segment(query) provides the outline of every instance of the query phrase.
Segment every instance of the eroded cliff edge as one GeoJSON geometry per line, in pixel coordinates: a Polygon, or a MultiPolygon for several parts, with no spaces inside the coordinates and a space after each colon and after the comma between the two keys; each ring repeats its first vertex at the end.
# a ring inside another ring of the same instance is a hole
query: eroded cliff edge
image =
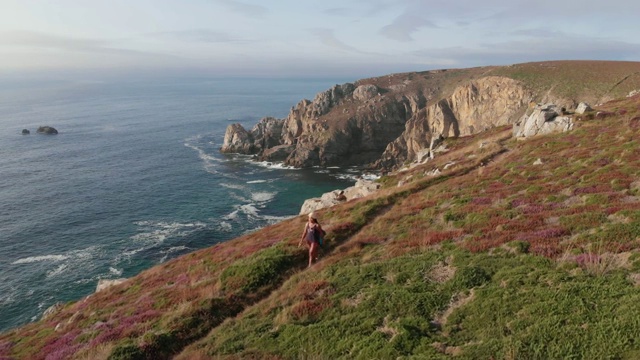
{"type": "Polygon", "coordinates": [[[395,74],[338,85],[316,95],[313,100],[303,100],[293,107],[285,119],[263,118],[249,132],[239,124],[229,125],[220,151],[230,153],[254,154],[262,161],[280,161],[294,167],[361,165],[390,170],[408,162],[419,161],[431,155],[434,145],[442,138],[471,135],[498,126],[512,124],[520,118],[531,104],[552,102],[567,109],[574,109],[579,101],[600,102],[634,87],[640,80],[640,63],[619,63],[614,73],[609,74],[608,80],[603,80],[603,73],[585,71],[611,62],[545,62],[513,65],[504,67],[488,67],[395,74]],[[576,67],[586,70],[575,72],[576,67]],[[596,82],[602,86],[592,86],[596,82]]]}

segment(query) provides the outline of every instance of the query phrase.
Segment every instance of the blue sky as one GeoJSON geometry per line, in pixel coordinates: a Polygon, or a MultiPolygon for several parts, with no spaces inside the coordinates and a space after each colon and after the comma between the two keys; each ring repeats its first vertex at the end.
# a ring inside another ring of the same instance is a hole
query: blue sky
{"type": "Polygon", "coordinates": [[[503,0],[422,1],[414,0],[281,0],[275,1],[229,0],[0,0],[0,72],[56,70],[121,70],[155,72],[188,71],[231,76],[374,76],[396,72],[506,64],[531,61],[573,59],[640,60],[640,27],[637,17],[640,12],[640,1],[544,0],[533,1],[503,0]]]}

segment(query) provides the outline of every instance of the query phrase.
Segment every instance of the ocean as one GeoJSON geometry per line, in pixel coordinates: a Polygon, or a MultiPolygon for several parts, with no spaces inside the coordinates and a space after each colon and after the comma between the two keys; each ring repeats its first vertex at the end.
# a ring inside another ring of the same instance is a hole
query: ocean
{"type": "Polygon", "coordinates": [[[46,309],[57,302],[75,301],[94,292],[98,280],[132,277],[143,270],[184,254],[219,243],[298,214],[302,201],[328,191],[353,185],[359,169],[288,169],[278,164],[257,163],[248,156],[219,154],[226,126],[237,121],[249,129],[263,116],[285,117],[291,107],[304,98],[313,99],[315,94],[347,79],[226,79],[187,77],[133,79],[121,77],[104,80],[0,78],[0,332],[39,319],[46,309]],[[59,131],[58,135],[36,134],[37,126],[51,125],[59,131]],[[32,135],[21,135],[22,128],[30,130],[32,135]]]}

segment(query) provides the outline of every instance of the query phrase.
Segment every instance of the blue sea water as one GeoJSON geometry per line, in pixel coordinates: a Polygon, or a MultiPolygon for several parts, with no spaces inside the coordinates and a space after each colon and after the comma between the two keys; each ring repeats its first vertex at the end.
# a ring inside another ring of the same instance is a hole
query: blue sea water
{"type": "Polygon", "coordinates": [[[343,81],[339,79],[221,79],[186,77],[145,79],[117,78],[101,81],[0,79],[0,332],[36,320],[54,303],[77,300],[93,292],[99,279],[130,277],[145,269],[186,253],[218,243],[297,214],[304,199],[335,189],[351,186],[358,169],[286,169],[254,162],[247,156],[219,154],[226,125],[237,121],[249,128],[264,116],[285,117],[291,107],[303,98],[312,98],[315,94],[343,81]],[[59,135],[35,135],[36,127],[49,124],[59,130],[59,135]],[[20,135],[22,128],[31,129],[31,135],[20,135]]]}

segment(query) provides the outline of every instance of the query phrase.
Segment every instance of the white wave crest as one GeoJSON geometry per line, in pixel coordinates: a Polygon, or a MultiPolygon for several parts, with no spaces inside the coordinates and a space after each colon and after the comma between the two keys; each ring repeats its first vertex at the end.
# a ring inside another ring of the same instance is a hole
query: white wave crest
{"type": "Polygon", "coordinates": [[[176,247],[171,247],[165,251],[163,252],[170,253],[186,250],[189,249],[187,246],[174,246],[176,247]]]}
{"type": "Polygon", "coordinates": [[[220,183],[219,185],[226,188],[231,189],[237,190],[241,190],[245,189],[245,186],[238,184],[234,184],[220,183]]]}
{"type": "Polygon", "coordinates": [[[269,162],[265,161],[261,162],[250,161],[250,163],[258,165],[264,167],[272,169],[296,170],[298,170],[298,168],[296,168],[292,166],[288,166],[283,163],[279,163],[269,162]]]}
{"type": "Polygon", "coordinates": [[[220,226],[221,230],[229,232],[232,230],[232,225],[229,223],[225,221],[222,221],[220,224],[220,226]]]}
{"type": "Polygon", "coordinates": [[[170,254],[173,253],[185,250],[190,248],[184,246],[178,246],[174,247],[170,247],[169,249],[161,251],[160,253],[165,255],[161,258],[160,263],[164,263],[169,257],[170,254]]]}
{"type": "Polygon", "coordinates": [[[277,193],[275,192],[255,192],[251,194],[252,200],[256,202],[267,202],[273,199],[277,193]]]}
{"type": "Polygon", "coordinates": [[[291,215],[287,216],[264,216],[263,219],[267,221],[268,224],[272,225],[280,222],[286,220],[296,217],[296,215],[291,215]]]}
{"type": "Polygon", "coordinates": [[[236,220],[238,217],[238,210],[235,210],[229,214],[222,217],[223,220],[236,220]]]}
{"type": "Polygon", "coordinates": [[[245,183],[249,184],[253,184],[264,183],[268,181],[266,180],[251,180],[253,181],[248,181],[245,183]]]}
{"type": "Polygon", "coordinates": [[[210,155],[203,149],[194,144],[201,140],[202,135],[197,135],[199,136],[192,137],[185,140],[184,146],[194,150],[198,153],[198,157],[203,161],[205,170],[206,171],[215,175],[217,172],[215,169],[217,163],[220,163],[222,160],[210,155]]]}
{"type": "Polygon", "coordinates": [[[121,276],[123,272],[123,270],[121,269],[117,269],[113,267],[109,267],[109,272],[114,275],[117,276],[121,276]]]}
{"type": "Polygon", "coordinates": [[[50,278],[59,275],[63,273],[68,269],[69,265],[67,264],[61,264],[56,268],[47,272],[46,275],[47,278],[50,278]]]}
{"type": "Polygon", "coordinates": [[[68,256],[64,255],[44,255],[42,256],[36,256],[24,258],[15,261],[11,264],[24,264],[45,261],[52,261],[56,262],[63,261],[69,258],[68,256]]]}
{"type": "Polygon", "coordinates": [[[258,214],[259,210],[252,204],[248,204],[244,205],[241,205],[239,208],[240,211],[245,214],[252,217],[256,217],[256,219],[259,215],[258,214]]]}
{"type": "Polygon", "coordinates": [[[142,221],[134,223],[142,227],[143,227],[142,232],[139,233],[130,237],[133,241],[154,244],[159,244],[165,241],[169,237],[183,237],[199,229],[206,227],[206,224],[199,222],[192,223],[164,222],[159,222],[142,221]]]}

